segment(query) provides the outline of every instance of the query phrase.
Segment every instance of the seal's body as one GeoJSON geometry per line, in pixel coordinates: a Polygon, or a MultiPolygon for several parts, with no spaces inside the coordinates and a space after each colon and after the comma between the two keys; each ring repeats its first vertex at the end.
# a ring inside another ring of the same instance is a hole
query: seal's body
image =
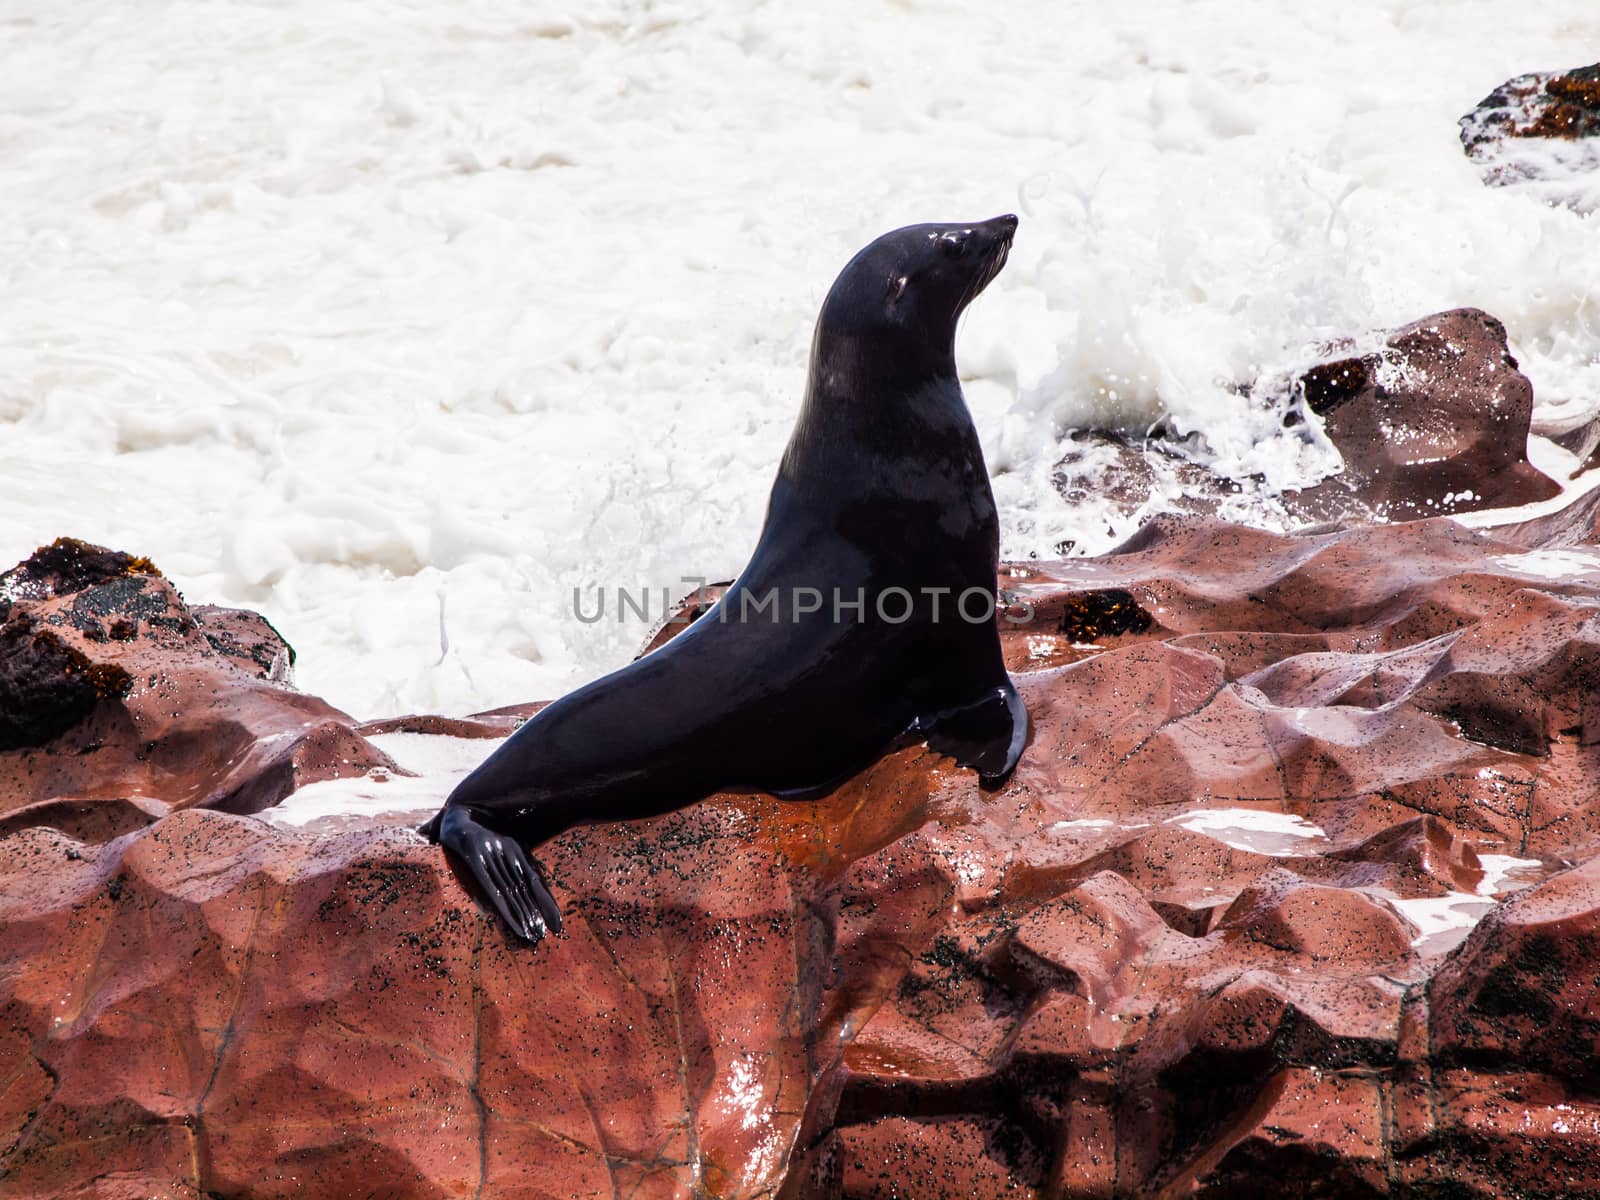
{"type": "Polygon", "coordinates": [[[886,234],[855,256],[831,289],[817,324],[805,403],[774,483],[761,540],[744,572],[713,609],[657,651],[543,708],[458,786],[426,830],[466,867],[514,932],[533,943],[560,924],[559,911],[522,849],[577,824],[660,815],[725,788],[749,787],[789,796],[817,792],[865,766],[902,736],[925,739],[996,785],[1014,768],[1026,735],[1026,715],[1004,669],[994,617],[998,538],[995,508],[979,443],[956,376],[953,345],[956,319],[1003,265],[1016,224],[1009,215],[976,225],[921,225],[886,234]]]}

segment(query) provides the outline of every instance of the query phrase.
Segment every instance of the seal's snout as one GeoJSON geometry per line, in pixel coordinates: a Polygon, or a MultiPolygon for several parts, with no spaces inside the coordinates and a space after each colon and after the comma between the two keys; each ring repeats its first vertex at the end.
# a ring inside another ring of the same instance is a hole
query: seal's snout
{"type": "Polygon", "coordinates": [[[970,257],[985,258],[1010,245],[1018,225],[1018,218],[1010,213],[971,226],[949,227],[934,237],[947,258],[957,259],[970,257]]]}
{"type": "Polygon", "coordinates": [[[1009,247],[1014,237],[1018,224],[1018,218],[1011,213],[990,219],[975,228],[983,234],[984,249],[991,250],[1009,247]]]}
{"type": "Polygon", "coordinates": [[[975,240],[981,241],[979,274],[972,295],[982,290],[995,278],[1006,263],[1019,220],[1014,214],[1006,214],[982,223],[974,228],[975,240]]]}
{"type": "Polygon", "coordinates": [[[1018,224],[1018,218],[1012,214],[1006,214],[991,219],[975,227],[975,240],[981,243],[978,248],[982,257],[989,266],[988,279],[992,279],[1003,264],[1009,252],[1018,224]]]}

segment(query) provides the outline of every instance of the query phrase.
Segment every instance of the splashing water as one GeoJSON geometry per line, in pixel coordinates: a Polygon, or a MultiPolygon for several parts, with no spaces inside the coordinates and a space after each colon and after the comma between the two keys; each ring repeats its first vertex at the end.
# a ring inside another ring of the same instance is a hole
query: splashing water
{"type": "MultiPolygon", "coordinates": [[[[1129,532],[1088,499],[1069,505],[1050,483],[1063,431],[1080,425],[1201,435],[1208,462],[1283,487],[1334,469],[1328,448],[1240,389],[1305,364],[1321,342],[1472,303],[1504,319],[1547,424],[1573,423],[1600,402],[1600,325],[1594,221],[1512,189],[1485,189],[1457,141],[1456,118],[1507,77],[1561,66],[1600,38],[1600,18],[1586,0],[1555,0],[1515,23],[1495,4],[1361,0],[1324,13],[1250,0],[1221,7],[1168,1],[1131,10],[1033,0],[997,14],[958,5],[757,4],[704,17],[673,5],[600,0],[575,16],[510,0],[349,10],[295,0],[272,6],[176,3],[82,14],[37,0],[15,0],[2,27],[8,69],[0,80],[0,306],[0,561],[66,532],[153,556],[193,598],[261,608],[301,650],[299,682],[363,716],[418,709],[463,711],[554,694],[627,660],[648,626],[573,618],[574,587],[687,588],[683,575],[732,576],[753,546],[773,469],[799,402],[812,320],[833,275],[856,248],[895,224],[1022,213],[1013,260],[963,323],[957,350],[1002,507],[1006,555],[1050,554],[1065,539],[1090,552],[1129,532]]],[[[1231,515],[1268,518],[1246,498],[1231,515]]]]}

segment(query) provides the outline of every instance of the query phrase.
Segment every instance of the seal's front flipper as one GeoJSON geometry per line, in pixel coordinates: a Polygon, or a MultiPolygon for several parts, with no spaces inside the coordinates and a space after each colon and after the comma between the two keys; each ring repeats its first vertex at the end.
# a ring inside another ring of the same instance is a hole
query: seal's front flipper
{"type": "Polygon", "coordinates": [[[993,689],[972,705],[918,719],[908,732],[924,738],[931,749],[956,759],[959,765],[976,769],[985,788],[999,787],[1011,773],[1021,756],[1028,734],[1028,716],[1022,700],[1008,679],[1004,685],[993,689]]]}
{"type": "Polygon", "coordinates": [[[466,808],[447,805],[437,820],[437,840],[453,858],[463,865],[511,931],[530,944],[538,944],[549,930],[559,933],[563,927],[559,909],[521,846],[514,840],[499,834],[478,823],[466,808]]]}

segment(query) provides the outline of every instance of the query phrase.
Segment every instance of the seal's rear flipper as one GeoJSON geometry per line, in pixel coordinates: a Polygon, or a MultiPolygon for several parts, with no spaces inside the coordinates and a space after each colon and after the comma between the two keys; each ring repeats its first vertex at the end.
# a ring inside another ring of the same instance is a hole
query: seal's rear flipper
{"type": "Polygon", "coordinates": [[[549,930],[559,933],[563,927],[559,909],[520,844],[479,824],[466,808],[447,805],[437,819],[437,839],[450,856],[466,869],[476,884],[514,934],[531,944],[537,944],[549,930]]]}
{"type": "Polygon", "coordinates": [[[960,765],[977,770],[984,788],[996,788],[1005,781],[1020,759],[1029,732],[1026,708],[1009,680],[1001,687],[994,688],[975,704],[915,721],[910,732],[924,737],[929,747],[939,753],[954,757],[960,765]]]}

